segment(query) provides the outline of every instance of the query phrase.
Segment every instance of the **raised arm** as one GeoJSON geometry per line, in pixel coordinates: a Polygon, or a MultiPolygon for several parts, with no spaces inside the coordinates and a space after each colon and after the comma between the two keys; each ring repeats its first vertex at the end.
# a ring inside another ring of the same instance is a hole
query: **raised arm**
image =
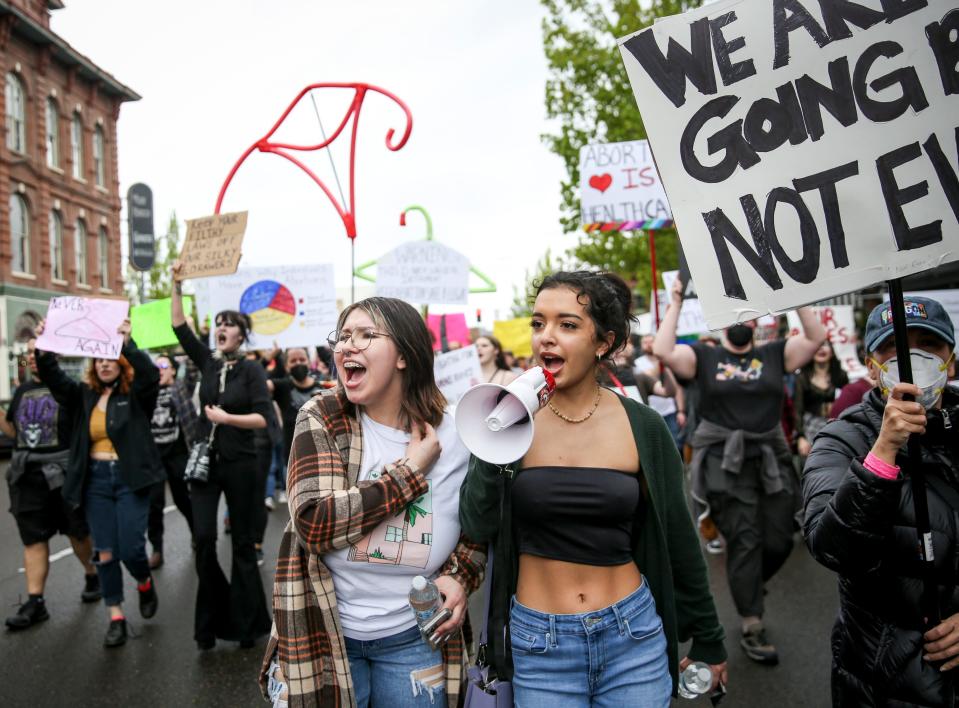
{"type": "Polygon", "coordinates": [[[676,343],[676,333],[678,321],[682,305],[682,293],[683,287],[680,280],[676,278],[671,291],[671,300],[669,306],[656,334],[653,346],[653,354],[659,358],[662,363],[670,368],[678,375],[684,379],[692,379],[696,376],[697,357],[695,351],[688,345],[676,343]]]}
{"type": "Polygon", "coordinates": [[[171,268],[171,273],[173,284],[171,296],[171,317],[173,328],[187,324],[186,316],[184,312],[182,300],[182,281],[179,276],[182,270],[182,263],[176,259],[171,268]]]}
{"type": "Polygon", "coordinates": [[[417,466],[409,460],[400,460],[385,467],[379,479],[361,482],[348,488],[347,472],[332,435],[327,430],[316,402],[312,401],[300,410],[295,427],[288,474],[289,506],[295,532],[302,546],[311,553],[320,554],[344,548],[361,540],[385,519],[395,515],[428,491],[427,479],[417,466]]]}
{"type": "Polygon", "coordinates": [[[676,397],[680,390],[679,386],[674,375],[669,367],[663,367],[662,375],[661,379],[655,382],[652,391],[653,395],[668,398],[676,397]]]}
{"type": "Polygon", "coordinates": [[[134,376],[131,391],[142,410],[146,412],[148,416],[152,416],[158,395],[160,378],[159,371],[149,356],[138,348],[130,336],[130,322],[127,318],[118,330],[124,337],[122,353],[134,370],[134,376]]]}
{"type": "MultiPolygon", "coordinates": [[[[37,349],[35,353],[38,377],[50,390],[54,398],[60,405],[72,410],[80,404],[82,396],[81,384],[73,379],[60,368],[55,354],[37,349]]],[[[45,326],[45,321],[41,320],[35,331],[37,338],[41,336],[45,326]]]]}
{"type": "Polygon", "coordinates": [[[815,353],[827,337],[827,333],[819,318],[810,306],[799,308],[796,312],[800,319],[802,331],[800,334],[788,338],[785,345],[784,360],[785,372],[792,372],[806,365],[813,357],[815,353]]]}

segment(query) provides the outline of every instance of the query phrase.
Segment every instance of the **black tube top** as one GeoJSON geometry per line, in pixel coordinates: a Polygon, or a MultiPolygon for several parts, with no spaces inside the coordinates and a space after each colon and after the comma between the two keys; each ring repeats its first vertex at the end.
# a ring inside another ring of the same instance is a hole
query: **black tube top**
{"type": "Polygon", "coordinates": [[[632,538],[634,523],[644,501],[640,487],[640,475],[606,468],[544,466],[521,469],[512,485],[511,502],[520,552],[550,559],[596,566],[620,565],[632,561],[632,538]]]}

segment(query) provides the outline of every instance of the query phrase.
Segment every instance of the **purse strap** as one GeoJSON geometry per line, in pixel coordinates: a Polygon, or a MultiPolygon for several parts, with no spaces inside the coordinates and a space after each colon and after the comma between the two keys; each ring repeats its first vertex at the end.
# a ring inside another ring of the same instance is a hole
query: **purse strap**
{"type": "MultiPolygon", "coordinates": [[[[233,366],[233,362],[225,361],[222,366],[218,375],[219,379],[219,383],[216,397],[214,399],[213,403],[218,404],[220,395],[225,391],[226,378],[229,370],[233,366]]],[[[207,441],[209,447],[214,444],[215,433],[219,423],[212,423],[210,434],[207,441]]]]}

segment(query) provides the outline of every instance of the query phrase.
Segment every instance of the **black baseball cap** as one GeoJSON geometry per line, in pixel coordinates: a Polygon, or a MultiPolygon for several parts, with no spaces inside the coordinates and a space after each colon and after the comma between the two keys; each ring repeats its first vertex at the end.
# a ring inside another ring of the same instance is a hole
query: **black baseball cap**
{"type": "MultiPolygon", "coordinates": [[[[906,327],[926,329],[934,333],[951,346],[955,346],[954,326],[947,312],[938,301],[925,297],[916,296],[904,298],[906,327]]],[[[865,350],[872,353],[894,330],[891,302],[885,302],[875,307],[868,317],[865,330],[865,350]]]]}

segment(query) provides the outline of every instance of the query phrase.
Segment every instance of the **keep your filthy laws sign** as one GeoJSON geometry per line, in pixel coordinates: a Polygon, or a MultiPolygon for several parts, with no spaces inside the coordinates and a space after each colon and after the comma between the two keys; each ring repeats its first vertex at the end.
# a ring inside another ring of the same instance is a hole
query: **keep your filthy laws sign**
{"type": "Polygon", "coordinates": [[[959,259],[959,10],[953,0],[721,0],[685,14],[673,16],[620,40],[620,48],[709,325],[716,327],[805,304],[959,259]]]}

